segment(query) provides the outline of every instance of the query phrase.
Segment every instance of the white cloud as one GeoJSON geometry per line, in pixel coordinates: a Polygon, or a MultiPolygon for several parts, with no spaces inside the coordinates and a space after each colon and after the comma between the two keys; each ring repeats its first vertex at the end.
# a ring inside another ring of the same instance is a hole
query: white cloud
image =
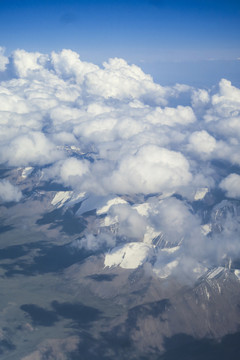
{"type": "Polygon", "coordinates": [[[16,94],[8,88],[1,86],[0,89],[0,110],[6,112],[16,113],[21,114],[25,114],[29,112],[31,108],[24,98],[16,94]]]}
{"type": "Polygon", "coordinates": [[[118,235],[128,238],[135,238],[138,240],[143,240],[146,231],[146,227],[147,223],[145,218],[140,215],[134,208],[127,204],[122,204],[120,205],[115,205],[111,207],[109,213],[109,217],[111,217],[115,220],[113,221],[118,223],[118,235]]]}
{"type": "Polygon", "coordinates": [[[2,47],[0,47],[0,70],[1,72],[6,70],[6,67],[9,62],[8,57],[4,56],[5,49],[2,47]]]}
{"type": "Polygon", "coordinates": [[[52,162],[57,160],[62,155],[61,152],[58,152],[49,140],[45,136],[42,132],[30,132],[30,133],[18,136],[12,139],[10,143],[5,143],[2,149],[2,153],[0,157],[0,161],[6,162],[10,165],[17,166],[26,166],[30,164],[35,164],[44,165],[52,162]]]}
{"type": "Polygon", "coordinates": [[[156,107],[155,111],[149,114],[147,118],[150,121],[154,124],[158,124],[170,126],[171,127],[176,125],[177,124],[187,125],[192,123],[196,121],[196,118],[194,113],[191,107],[187,106],[182,106],[180,105],[175,108],[166,107],[164,108],[156,107]]]}
{"type": "Polygon", "coordinates": [[[94,71],[98,71],[99,67],[93,64],[86,62],[81,61],[78,53],[68,49],[64,49],[59,53],[52,52],[51,57],[51,62],[57,74],[65,79],[73,79],[77,81],[77,83],[82,83],[86,74],[94,71]]]}
{"type": "Polygon", "coordinates": [[[27,52],[24,50],[17,49],[13,54],[13,63],[15,67],[17,75],[21,77],[33,76],[35,71],[36,72],[44,69],[44,66],[48,60],[48,56],[42,54],[38,52],[32,53],[27,52]]]}
{"type": "Polygon", "coordinates": [[[45,170],[45,177],[48,179],[54,179],[59,182],[62,183],[67,186],[72,186],[73,188],[77,188],[81,187],[84,175],[88,174],[89,172],[89,164],[87,161],[83,160],[79,160],[73,157],[71,157],[64,160],[57,161],[53,166],[45,170]]]}
{"type": "Polygon", "coordinates": [[[219,185],[219,187],[223,190],[227,192],[227,196],[229,197],[236,198],[240,199],[240,175],[236,174],[231,174],[224,179],[223,179],[219,185]]]}
{"type": "Polygon", "coordinates": [[[199,90],[194,90],[192,94],[191,101],[192,99],[192,105],[195,109],[196,108],[204,106],[210,102],[210,98],[209,93],[207,90],[203,89],[197,89],[199,90]]]}
{"type": "Polygon", "coordinates": [[[104,68],[91,72],[86,75],[86,84],[88,92],[93,95],[97,95],[106,98],[104,99],[114,98],[119,100],[141,98],[146,101],[154,101],[155,103],[164,104],[165,102],[166,90],[162,87],[154,83],[150,75],[146,75],[137,65],[128,65],[124,59],[114,58],[108,61],[103,63],[104,68]]]}
{"type": "Polygon", "coordinates": [[[18,202],[22,197],[22,193],[18,187],[12,184],[7,180],[0,180],[0,200],[3,202],[9,202],[13,201],[18,202]]]}
{"type": "Polygon", "coordinates": [[[235,138],[240,140],[240,90],[232,85],[231,82],[225,79],[222,79],[219,84],[219,92],[213,95],[211,101],[212,105],[209,109],[204,116],[205,121],[207,122],[207,126],[212,130],[224,138],[229,137],[235,138]]]}
{"type": "Polygon", "coordinates": [[[166,199],[159,202],[159,201],[154,200],[151,207],[149,211],[149,217],[151,225],[155,228],[156,231],[161,231],[164,235],[169,243],[176,244],[180,243],[183,238],[187,241],[187,240],[196,242],[201,232],[200,223],[200,219],[192,213],[191,208],[184,202],[172,197],[166,199]]]}
{"type": "Polygon", "coordinates": [[[239,103],[240,101],[240,89],[237,88],[233,86],[229,80],[223,79],[222,79],[219,84],[219,94],[214,95],[212,99],[212,103],[215,104],[217,104],[227,100],[231,103],[235,102],[235,101],[239,103]]]}
{"type": "MultiPolygon", "coordinates": [[[[152,145],[145,145],[138,150],[135,154],[125,156],[120,162],[117,169],[114,171],[109,179],[111,190],[124,194],[144,193],[145,194],[160,192],[164,192],[170,190],[176,191],[182,187],[188,185],[192,178],[187,160],[181,153],[168,150],[164,148],[152,145]]],[[[107,178],[104,182],[108,182],[107,178]]]]}
{"type": "Polygon", "coordinates": [[[192,150],[196,152],[204,155],[209,154],[211,154],[216,148],[217,143],[214,137],[210,135],[207,131],[203,130],[201,131],[194,132],[190,135],[189,140],[190,147],[189,145],[190,150],[192,150]]]}

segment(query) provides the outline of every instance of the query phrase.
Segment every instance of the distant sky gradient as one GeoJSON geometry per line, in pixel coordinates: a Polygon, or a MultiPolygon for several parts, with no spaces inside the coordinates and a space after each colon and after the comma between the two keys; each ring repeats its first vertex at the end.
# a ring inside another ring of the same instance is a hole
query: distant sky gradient
{"type": "Polygon", "coordinates": [[[80,53],[82,59],[95,62],[99,64],[110,57],[121,57],[132,63],[138,64],[146,71],[151,73],[161,83],[185,82],[200,83],[205,81],[212,84],[221,77],[227,77],[237,85],[240,84],[240,32],[240,0],[137,0],[98,0],[0,0],[0,45],[6,48],[6,54],[10,53],[17,48],[22,48],[28,51],[48,52],[69,48],[80,53]]]}

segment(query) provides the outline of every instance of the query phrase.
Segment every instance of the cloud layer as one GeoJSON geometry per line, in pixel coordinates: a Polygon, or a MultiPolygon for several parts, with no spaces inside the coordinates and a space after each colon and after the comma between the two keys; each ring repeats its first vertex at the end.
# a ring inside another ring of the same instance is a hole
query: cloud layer
{"type": "MultiPolygon", "coordinates": [[[[49,54],[29,53],[24,50],[16,50],[8,59],[0,48],[0,68],[2,79],[0,87],[0,161],[2,166],[41,167],[43,171],[43,179],[60,183],[76,192],[86,192],[104,200],[116,196],[128,199],[126,204],[121,203],[108,207],[104,224],[117,224],[117,236],[126,241],[144,241],[149,243],[164,233],[165,241],[174,246],[184,240],[183,251],[179,252],[177,264],[186,270],[192,262],[202,263],[213,255],[212,246],[218,249],[219,258],[216,262],[222,262],[223,251],[228,252],[221,242],[217,244],[213,237],[210,246],[203,235],[201,227],[205,221],[189,207],[199,189],[218,190],[230,198],[239,199],[240,133],[240,90],[225,79],[221,80],[217,88],[206,90],[177,84],[172,87],[164,87],[156,83],[136,65],[130,65],[123,59],[110,59],[101,67],[81,60],[79,54],[70,50],[49,54]],[[203,249],[208,249],[205,257],[203,249]]],[[[113,249],[118,239],[105,231],[105,235],[86,234],[80,246],[93,250],[105,246],[113,249]]],[[[1,198],[5,201],[20,200],[21,192],[4,180],[0,185],[1,198]]],[[[173,254],[159,250],[157,264],[171,264],[173,254]]],[[[227,229],[233,222],[238,228],[239,216],[225,223],[227,229]]],[[[235,239],[234,248],[238,249],[235,239]]],[[[225,244],[230,244],[228,239],[225,244]]]]}

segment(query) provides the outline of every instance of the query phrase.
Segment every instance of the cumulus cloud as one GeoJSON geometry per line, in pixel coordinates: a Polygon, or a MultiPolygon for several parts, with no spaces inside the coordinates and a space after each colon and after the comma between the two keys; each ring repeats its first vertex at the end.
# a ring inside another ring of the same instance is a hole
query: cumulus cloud
{"type": "Polygon", "coordinates": [[[183,106],[179,105],[175,108],[166,107],[164,108],[156,107],[155,111],[152,111],[148,116],[148,120],[150,120],[153,124],[157,124],[166,125],[172,127],[176,125],[177,124],[187,125],[192,123],[196,121],[196,118],[194,113],[191,107],[189,106],[183,106]]]}
{"type": "Polygon", "coordinates": [[[200,131],[194,132],[190,135],[189,139],[190,149],[198,153],[205,155],[210,154],[216,149],[216,145],[217,143],[214,137],[210,135],[207,131],[204,130],[200,131]]]}
{"type": "Polygon", "coordinates": [[[72,79],[79,83],[83,82],[86,74],[91,72],[98,71],[99,67],[93,64],[86,62],[81,61],[79,54],[73,51],[68,49],[64,49],[59,53],[52,52],[51,57],[51,62],[57,74],[65,79],[72,79]]]}
{"type": "Polygon", "coordinates": [[[225,79],[222,79],[219,84],[219,92],[213,95],[211,99],[211,106],[208,110],[204,116],[206,122],[208,127],[213,131],[224,138],[236,139],[239,143],[240,137],[240,113],[239,109],[240,105],[240,90],[232,85],[231,82],[225,79]]]}
{"type": "Polygon", "coordinates": [[[10,143],[4,144],[3,151],[0,158],[3,163],[7,162],[9,165],[20,166],[25,166],[31,164],[45,165],[53,161],[58,159],[60,155],[53,145],[46,137],[42,132],[33,132],[26,134],[13,138],[10,143]]]}
{"type": "Polygon", "coordinates": [[[146,75],[138,66],[134,65],[129,66],[124,59],[113,58],[106,62],[102,63],[104,68],[93,72],[89,72],[86,77],[86,84],[89,94],[101,96],[106,99],[113,98],[121,100],[128,99],[141,98],[146,101],[153,101],[160,104],[165,103],[166,90],[159,85],[154,83],[150,75],[146,75]]]}
{"type": "Polygon", "coordinates": [[[48,56],[40,53],[39,52],[31,53],[18,49],[13,54],[13,63],[16,70],[17,75],[24,78],[25,77],[33,75],[38,71],[43,69],[48,59],[48,56]]]}
{"type": "Polygon", "coordinates": [[[61,160],[57,162],[51,167],[45,171],[45,176],[50,179],[55,179],[56,181],[68,186],[76,187],[81,186],[82,180],[85,174],[89,173],[89,164],[87,161],[83,160],[79,160],[73,157],[71,157],[64,160],[61,160]]]}
{"type": "Polygon", "coordinates": [[[221,181],[220,185],[219,185],[222,190],[226,191],[228,197],[236,198],[240,199],[240,175],[236,174],[231,174],[221,181]]]}
{"type": "Polygon", "coordinates": [[[124,157],[121,161],[117,169],[113,173],[110,179],[111,187],[116,191],[123,193],[128,193],[132,194],[137,193],[142,193],[146,194],[171,190],[176,190],[184,186],[188,185],[192,178],[189,169],[189,164],[186,158],[180,153],[152,145],[145,145],[138,150],[135,154],[124,157]]]}
{"type": "Polygon", "coordinates": [[[16,186],[15,186],[7,180],[0,180],[0,200],[3,202],[9,202],[13,201],[18,202],[22,197],[22,193],[18,187],[16,186]]]}
{"type": "Polygon", "coordinates": [[[194,90],[191,97],[192,102],[192,106],[195,108],[198,108],[206,105],[210,102],[210,98],[209,93],[207,90],[203,89],[196,89],[198,90],[194,90]]]}

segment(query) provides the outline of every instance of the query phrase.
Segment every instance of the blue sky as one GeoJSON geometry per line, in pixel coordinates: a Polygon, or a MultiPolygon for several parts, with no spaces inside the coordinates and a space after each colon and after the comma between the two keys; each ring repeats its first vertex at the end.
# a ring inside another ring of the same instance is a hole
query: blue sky
{"type": "Polygon", "coordinates": [[[223,71],[222,76],[232,76],[232,80],[239,81],[240,51],[240,1],[234,0],[223,1],[219,0],[127,0],[79,0],[0,0],[0,45],[5,47],[7,54],[19,47],[29,51],[48,52],[65,48],[70,48],[80,53],[82,59],[99,63],[111,57],[123,57],[128,61],[141,65],[143,69],[153,74],[159,80],[168,74],[168,79],[174,82],[174,75],[177,81],[197,75],[198,64],[201,64],[201,71],[214,75],[217,79],[223,71]],[[215,61],[217,66],[212,66],[215,61]]]}

